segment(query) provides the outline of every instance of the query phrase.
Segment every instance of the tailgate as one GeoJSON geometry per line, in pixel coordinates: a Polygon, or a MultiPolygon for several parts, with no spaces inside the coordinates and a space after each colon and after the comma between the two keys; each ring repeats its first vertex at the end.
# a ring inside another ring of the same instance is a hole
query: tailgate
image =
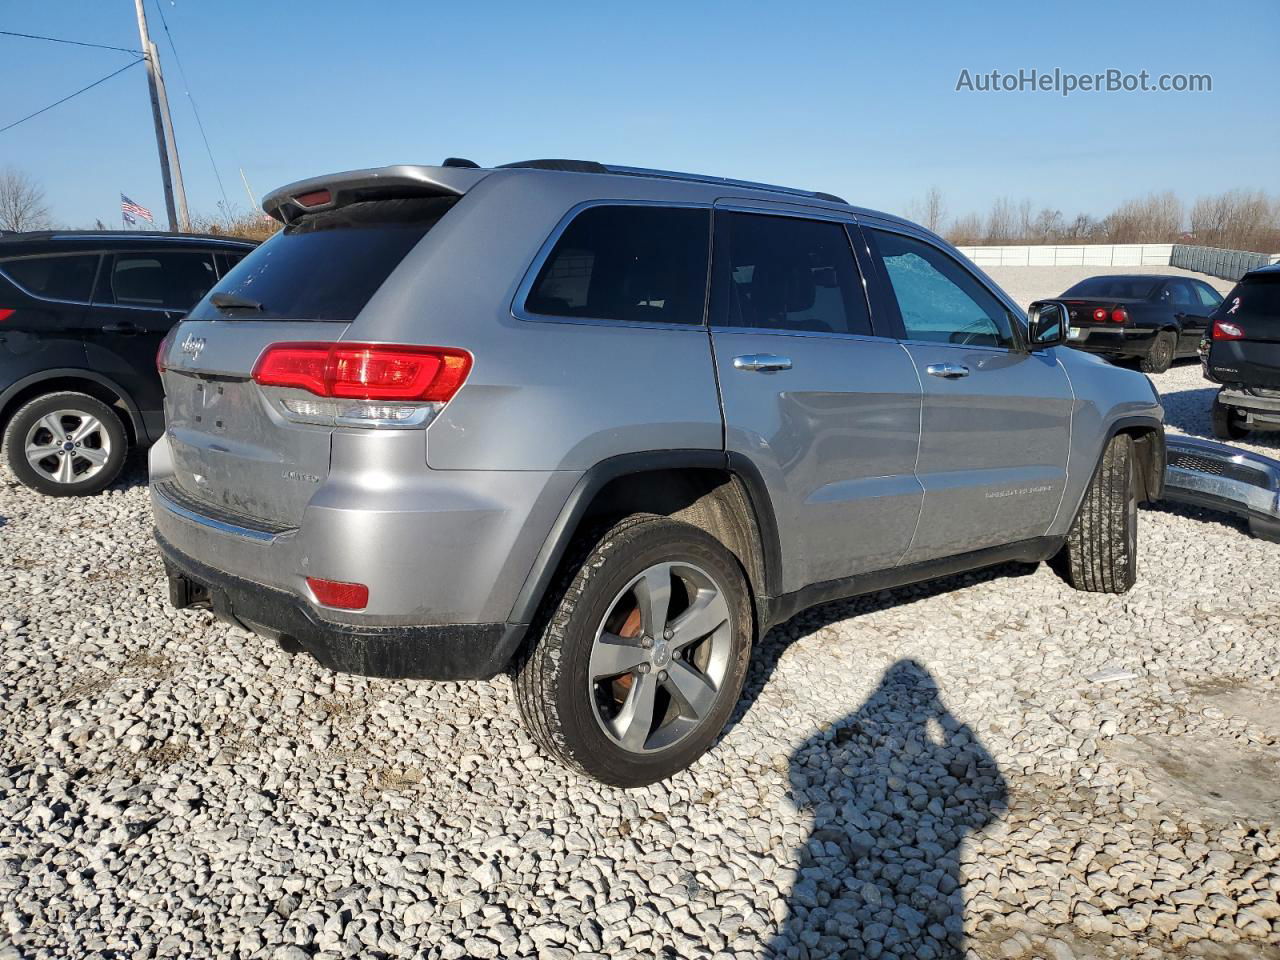
{"type": "Polygon", "coordinates": [[[1248,387],[1280,389],[1280,273],[1263,270],[1246,275],[1214,313],[1207,364],[1210,377],[1221,382],[1241,383],[1248,387]]]}
{"type": "Polygon", "coordinates": [[[171,359],[164,374],[167,430],[175,474],[173,481],[189,496],[237,516],[296,527],[310,498],[329,473],[332,428],[287,420],[250,377],[256,360],[266,346],[283,341],[330,342],[339,339],[349,326],[345,323],[296,321],[241,321],[232,323],[188,321],[177,328],[167,353],[171,359]]]}

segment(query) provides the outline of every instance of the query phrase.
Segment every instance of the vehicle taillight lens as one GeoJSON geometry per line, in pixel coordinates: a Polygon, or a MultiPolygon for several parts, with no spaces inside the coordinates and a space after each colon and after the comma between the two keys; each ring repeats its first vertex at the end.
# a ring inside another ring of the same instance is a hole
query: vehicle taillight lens
{"type": "Polygon", "coordinates": [[[1093,311],[1093,320],[1100,322],[1106,322],[1108,315],[1106,308],[1098,308],[1093,311]]]}
{"type": "Polygon", "coordinates": [[[357,610],[365,608],[368,604],[369,588],[363,584],[344,582],[312,577],[307,577],[306,581],[316,600],[322,605],[342,609],[357,610]]]}
{"type": "Polygon", "coordinates": [[[1241,326],[1235,322],[1220,320],[1216,320],[1213,325],[1212,332],[1212,339],[1217,340],[1239,340],[1245,338],[1245,332],[1241,326]]]}
{"type": "Polygon", "coordinates": [[[159,373],[164,373],[167,368],[165,362],[165,358],[174,338],[176,327],[170,330],[161,341],[157,349],[156,358],[156,368],[159,373]]]}
{"type": "Polygon", "coordinates": [[[10,318],[16,311],[16,309],[8,308],[0,308],[0,322],[3,322],[10,318]]]}
{"type": "Polygon", "coordinates": [[[299,388],[321,397],[364,400],[436,402],[448,402],[463,384],[471,368],[472,358],[466,351],[450,348],[368,344],[348,344],[284,343],[270,346],[263,352],[253,370],[253,380],[260,385],[299,388]]]}
{"type": "Polygon", "coordinates": [[[1129,317],[1126,310],[1122,307],[1117,307],[1111,311],[1111,322],[1119,324],[1123,324],[1128,322],[1129,317]]]}
{"type": "Polygon", "coordinates": [[[331,192],[327,188],[314,191],[299,195],[294,198],[299,204],[305,207],[311,207],[320,206],[331,202],[332,198],[331,192]]]}

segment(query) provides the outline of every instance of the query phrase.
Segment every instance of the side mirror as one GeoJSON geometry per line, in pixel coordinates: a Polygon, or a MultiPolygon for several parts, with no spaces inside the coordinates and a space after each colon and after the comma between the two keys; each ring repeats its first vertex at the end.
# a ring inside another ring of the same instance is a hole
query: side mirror
{"type": "Polygon", "coordinates": [[[1036,301],[1029,306],[1028,345],[1033,350],[1055,346],[1066,341],[1069,324],[1068,319],[1069,313],[1065,304],[1058,301],[1036,301]]]}

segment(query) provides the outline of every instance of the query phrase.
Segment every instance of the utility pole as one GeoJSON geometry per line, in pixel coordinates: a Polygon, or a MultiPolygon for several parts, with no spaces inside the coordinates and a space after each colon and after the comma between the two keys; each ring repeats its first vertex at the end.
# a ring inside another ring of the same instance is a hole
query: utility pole
{"type": "Polygon", "coordinates": [[[185,231],[189,229],[189,217],[181,170],[157,49],[150,39],[143,0],[135,0],[136,11],[141,44],[146,65],[152,110],[160,162],[169,227],[173,231],[185,231]]]}

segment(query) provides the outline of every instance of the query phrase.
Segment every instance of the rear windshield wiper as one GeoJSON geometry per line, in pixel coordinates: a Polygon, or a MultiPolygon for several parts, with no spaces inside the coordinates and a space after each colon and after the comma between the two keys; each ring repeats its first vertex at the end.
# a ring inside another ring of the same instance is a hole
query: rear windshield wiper
{"type": "Polygon", "coordinates": [[[216,292],[211,295],[209,299],[214,306],[223,309],[241,309],[259,311],[265,310],[263,304],[245,297],[230,293],[216,292]]]}

